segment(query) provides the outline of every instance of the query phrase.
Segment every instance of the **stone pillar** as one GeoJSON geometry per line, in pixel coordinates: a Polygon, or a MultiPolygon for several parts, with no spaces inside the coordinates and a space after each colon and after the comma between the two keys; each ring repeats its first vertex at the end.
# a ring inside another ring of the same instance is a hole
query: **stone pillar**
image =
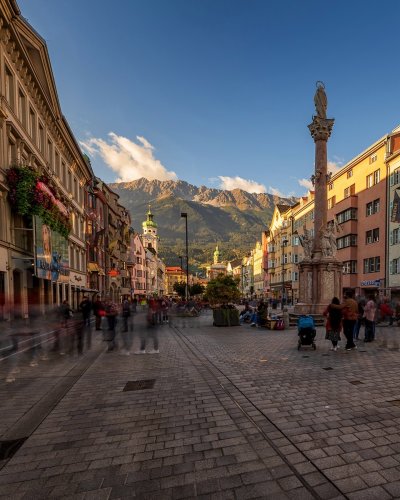
{"type": "Polygon", "coordinates": [[[314,216],[314,246],[313,250],[314,258],[319,258],[321,255],[321,248],[319,234],[321,227],[325,227],[327,222],[327,181],[328,177],[327,164],[327,142],[331,134],[332,128],[334,123],[334,119],[330,119],[322,118],[314,115],[312,123],[308,127],[315,144],[315,172],[313,177],[314,181],[315,189],[314,216]]]}
{"type": "Polygon", "coordinates": [[[321,314],[334,296],[341,296],[342,263],[337,260],[332,250],[332,255],[328,255],[325,248],[324,255],[321,246],[321,229],[327,229],[327,186],[329,179],[327,168],[327,143],[332,131],[334,120],[326,117],[327,100],[323,84],[318,81],[316,94],[314,98],[317,113],[312,122],[308,127],[315,144],[315,172],[312,177],[315,188],[314,217],[314,236],[312,257],[299,263],[299,301],[294,310],[300,314],[321,314]]]}

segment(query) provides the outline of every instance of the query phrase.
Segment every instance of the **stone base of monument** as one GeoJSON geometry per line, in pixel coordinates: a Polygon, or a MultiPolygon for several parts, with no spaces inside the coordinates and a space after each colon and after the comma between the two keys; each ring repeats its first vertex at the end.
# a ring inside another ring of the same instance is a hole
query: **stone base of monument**
{"type": "Polygon", "coordinates": [[[333,257],[321,257],[317,259],[303,260],[299,265],[299,301],[296,305],[294,310],[295,314],[314,314],[319,315],[323,313],[327,306],[335,296],[341,299],[342,295],[342,263],[338,261],[333,257]]]}

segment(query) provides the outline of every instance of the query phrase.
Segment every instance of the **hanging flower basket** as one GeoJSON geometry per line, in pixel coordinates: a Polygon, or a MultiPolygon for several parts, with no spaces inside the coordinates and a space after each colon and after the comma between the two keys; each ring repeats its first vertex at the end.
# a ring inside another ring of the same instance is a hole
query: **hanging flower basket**
{"type": "Polygon", "coordinates": [[[40,217],[45,224],[67,238],[71,230],[71,223],[69,214],[67,208],[55,196],[52,190],[48,185],[49,180],[30,167],[24,166],[12,166],[7,171],[7,181],[9,189],[8,197],[13,210],[20,215],[36,215],[40,217]]]}

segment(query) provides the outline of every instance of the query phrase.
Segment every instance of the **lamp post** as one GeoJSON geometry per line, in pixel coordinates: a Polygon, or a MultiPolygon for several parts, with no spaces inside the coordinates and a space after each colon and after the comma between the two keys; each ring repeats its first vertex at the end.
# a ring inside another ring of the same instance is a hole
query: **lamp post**
{"type": "Polygon", "coordinates": [[[283,310],[283,303],[285,296],[285,249],[287,245],[288,241],[285,237],[282,241],[282,288],[282,294],[281,307],[283,310]]]}
{"type": "Polygon", "coordinates": [[[185,218],[185,232],[186,252],[186,301],[188,301],[189,291],[189,272],[188,251],[188,214],[184,212],[181,212],[181,218],[185,218]]]}

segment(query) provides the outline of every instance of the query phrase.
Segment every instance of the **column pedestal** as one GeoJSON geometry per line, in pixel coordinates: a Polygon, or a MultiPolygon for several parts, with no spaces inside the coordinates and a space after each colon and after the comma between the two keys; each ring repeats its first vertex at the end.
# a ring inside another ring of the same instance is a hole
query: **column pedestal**
{"type": "Polygon", "coordinates": [[[295,305],[295,313],[300,314],[322,314],[323,312],[334,296],[336,296],[340,299],[342,291],[342,263],[331,257],[323,257],[319,259],[306,260],[299,263],[299,295],[300,299],[299,303],[295,305]]]}

